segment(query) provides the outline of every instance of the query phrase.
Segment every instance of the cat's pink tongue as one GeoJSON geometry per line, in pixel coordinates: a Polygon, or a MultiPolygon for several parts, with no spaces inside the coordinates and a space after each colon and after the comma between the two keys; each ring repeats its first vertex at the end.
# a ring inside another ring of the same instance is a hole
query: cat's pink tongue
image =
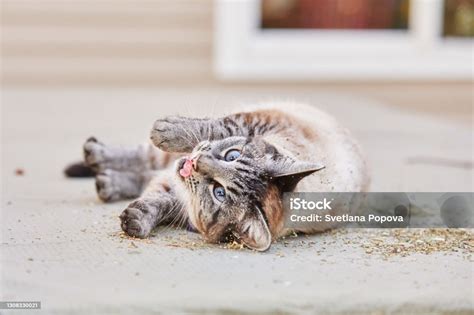
{"type": "Polygon", "coordinates": [[[179,173],[182,177],[186,178],[190,176],[191,176],[192,171],[193,167],[193,163],[192,160],[187,159],[182,167],[179,171],[179,173]]]}

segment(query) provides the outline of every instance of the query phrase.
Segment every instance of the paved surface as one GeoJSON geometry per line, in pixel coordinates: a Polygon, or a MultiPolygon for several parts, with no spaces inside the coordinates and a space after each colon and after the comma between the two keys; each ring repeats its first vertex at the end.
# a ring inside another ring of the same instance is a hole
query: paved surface
{"type": "Polygon", "coordinates": [[[159,116],[178,113],[195,115],[222,112],[240,102],[273,98],[295,99],[314,103],[334,114],[353,130],[364,146],[372,166],[373,190],[456,191],[472,191],[472,130],[470,126],[456,125],[403,112],[349,96],[312,95],[310,91],[260,90],[223,88],[218,90],[201,88],[180,90],[69,90],[6,90],[2,97],[2,178],[0,266],[1,272],[0,300],[40,300],[45,314],[172,313],[295,313],[406,313],[442,313],[454,311],[473,312],[473,257],[461,251],[389,257],[366,253],[361,244],[373,238],[377,231],[359,231],[294,238],[276,244],[266,253],[225,249],[220,246],[204,244],[196,234],[168,229],[161,230],[148,241],[134,241],[121,236],[117,216],[127,203],[103,204],[96,199],[92,180],[68,180],[60,174],[65,164],[79,158],[82,141],[92,134],[109,143],[137,143],[146,138],[152,121],[159,116]],[[24,176],[15,175],[16,169],[24,169],[24,176]]]}

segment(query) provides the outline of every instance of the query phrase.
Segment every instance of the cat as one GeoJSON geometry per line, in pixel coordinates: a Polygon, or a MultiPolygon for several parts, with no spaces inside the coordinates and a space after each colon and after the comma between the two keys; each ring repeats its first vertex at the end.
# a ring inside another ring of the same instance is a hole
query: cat
{"type": "MultiPolygon", "coordinates": [[[[206,241],[214,243],[234,238],[250,249],[261,251],[268,250],[273,241],[293,231],[285,228],[282,195],[286,192],[360,192],[368,190],[369,178],[365,160],[358,145],[347,129],[339,125],[334,118],[310,105],[286,103],[253,106],[251,110],[242,111],[220,118],[190,118],[175,116],[157,120],[153,126],[149,142],[135,147],[119,147],[106,145],[94,138],[89,138],[84,145],[84,165],[75,165],[66,171],[72,176],[80,176],[81,172],[95,174],[98,197],[105,202],[136,198],[120,215],[121,227],[125,233],[133,237],[146,238],[156,226],[163,225],[191,226],[204,236],[206,241]]],[[[312,233],[333,227],[321,225],[294,232],[312,233]]]]}

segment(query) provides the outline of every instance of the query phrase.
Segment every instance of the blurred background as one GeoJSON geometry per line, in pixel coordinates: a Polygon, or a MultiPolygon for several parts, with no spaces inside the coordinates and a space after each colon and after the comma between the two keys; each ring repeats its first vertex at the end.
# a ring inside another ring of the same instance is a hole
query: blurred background
{"type": "Polygon", "coordinates": [[[262,3],[262,28],[302,28],[325,29],[408,29],[409,4],[409,0],[396,0],[372,1],[368,0],[358,1],[337,1],[325,0],[321,1],[293,0],[278,1],[272,0],[264,0],[262,3]]]}
{"type": "MultiPolygon", "coordinates": [[[[342,0],[262,0],[262,28],[291,28],[322,29],[397,29],[408,30],[409,26],[410,6],[410,0],[356,0],[350,1],[342,0]]],[[[474,37],[474,2],[470,0],[446,0],[443,4],[441,15],[443,20],[441,36],[450,37],[474,37]]]]}
{"type": "MultiPolygon", "coordinates": [[[[426,112],[431,114],[454,117],[458,120],[470,120],[472,95],[471,90],[472,79],[434,78],[414,81],[408,75],[405,81],[398,76],[395,80],[388,75],[381,79],[366,79],[363,73],[348,80],[327,79],[309,80],[303,76],[293,75],[291,80],[285,81],[285,76],[270,75],[257,83],[252,80],[220,80],[213,68],[220,53],[216,49],[220,37],[214,35],[219,24],[213,22],[219,20],[217,7],[221,4],[256,3],[257,24],[261,30],[305,29],[334,30],[394,30],[405,32],[409,31],[410,0],[274,0],[252,1],[243,0],[227,1],[158,0],[154,1],[104,0],[92,1],[45,0],[41,1],[23,0],[1,0],[1,11],[2,87],[121,87],[206,86],[227,88],[235,85],[253,88],[260,86],[306,87],[317,90],[353,93],[378,99],[388,104],[426,112]]],[[[470,42],[468,50],[472,51],[472,40],[474,33],[474,0],[446,0],[441,3],[442,28],[439,32],[439,37],[462,38],[470,42]]],[[[430,3],[440,6],[440,0],[420,1],[430,3]]],[[[233,38],[232,30],[225,33],[224,38],[233,38]]],[[[351,59],[351,50],[346,50],[347,58],[351,59]]],[[[472,71],[472,62],[464,65],[472,71]]],[[[379,64],[385,63],[384,57],[380,56],[379,64]]]]}

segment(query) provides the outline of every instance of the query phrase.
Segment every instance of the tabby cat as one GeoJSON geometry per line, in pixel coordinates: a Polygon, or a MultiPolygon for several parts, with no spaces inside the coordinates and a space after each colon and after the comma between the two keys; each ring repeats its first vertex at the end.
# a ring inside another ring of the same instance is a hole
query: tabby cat
{"type": "MultiPolygon", "coordinates": [[[[282,193],[295,191],[338,192],[348,191],[355,192],[367,190],[369,181],[365,163],[358,146],[347,130],[339,125],[332,117],[310,105],[284,103],[261,106],[217,119],[211,118],[203,119],[172,117],[156,120],[151,131],[151,143],[129,148],[108,146],[94,138],[88,139],[84,146],[85,165],[96,175],[96,187],[99,198],[105,202],[123,199],[136,198],[120,215],[121,227],[126,234],[145,239],[156,226],[165,225],[191,226],[198,231],[210,242],[220,242],[233,237],[252,249],[265,252],[270,246],[272,241],[291,232],[284,225],[285,210],[282,205],[282,193]]],[[[332,226],[315,226],[300,232],[309,233],[324,230],[332,226]]],[[[80,175],[76,166],[65,171],[70,175],[80,175]]]]}

